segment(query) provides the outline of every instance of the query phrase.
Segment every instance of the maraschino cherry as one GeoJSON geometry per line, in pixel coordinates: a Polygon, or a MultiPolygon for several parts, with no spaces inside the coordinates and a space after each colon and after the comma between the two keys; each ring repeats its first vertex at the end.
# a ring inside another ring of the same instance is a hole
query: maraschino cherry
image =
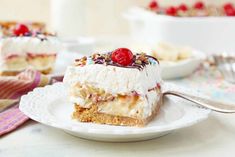
{"type": "Polygon", "coordinates": [[[178,8],[178,10],[183,11],[187,11],[188,9],[187,5],[185,4],[180,4],[178,8]]]}
{"type": "Polygon", "coordinates": [[[123,66],[127,66],[131,64],[133,59],[133,53],[131,52],[132,51],[126,48],[119,48],[115,50],[114,50],[111,55],[111,57],[112,61],[119,64],[123,66]]]}
{"type": "Polygon", "coordinates": [[[205,6],[203,2],[199,1],[194,4],[194,8],[200,10],[204,9],[205,6]]]}
{"type": "Polygon", "coordinates": [[[157,10],[159,6],[158,5],[157,1],[156,0],[152,0],[149,4],[149,8],[152,10],[157,10]]]}
{"type": "Polygon", "coordinates": [[[18,36],[23,35],[24,35],[29,32],[29,30],[27,26],[23,24],[18,24],[13,31],[14,35],[18,36]]]}
{"type": "Polygon", "coordinates": [[[177,8],[173,6],[171,6],[166,9],[166,14],[172,16],[176,16],[177,12],[177,8]]]}

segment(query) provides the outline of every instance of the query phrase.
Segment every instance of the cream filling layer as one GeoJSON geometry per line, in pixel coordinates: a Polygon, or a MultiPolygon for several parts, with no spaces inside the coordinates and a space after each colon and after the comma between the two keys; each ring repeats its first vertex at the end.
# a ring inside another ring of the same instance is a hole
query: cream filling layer
{"type": "Polygon", "coordinates": [[[99,112],[108,114],[122,116],[135,118],[142,119],[149,117],[152,113],[153,111],[156,107],[158,100],[159,102],[160,95],[158,95],[157,96],[156,91],[152,91],[148,93],[147,92],[146,97],[140,97],[140,100],[136,102],[136,104],[132,107],[130,107],[129,102],[118,102],[118,103],[114,101],[112,103],[112,101],[104,103],[105,104],[98,105],[98,110],[99,112]],[[148,98],[148,99],[146,98],[147,96],[148,98]]]}
{"type": "MultiPolygon", "coordinates": [[[[136,96],[131,97],[130,95],[128,99],[124,99],[125,101],[121,99],[115,99],[110,101],[98,103],[96,105],[98,106],[98,110],[100,113],[104,113],[112,115],[122,116],[136,118],[143,119],[148,117],[151,116],[152,112],[156,107],[157,103],[158,102],[160,98],[160,94],[155,90],[153,90],[149,92],[144,96],[138,96],[138,100],[134,100],[136,96]]],[[[82,98],[73,96],[69,96],[71,97],[69,98],[72,103],[79,104],[79,106],[83,107],[84,108],[90,108],[92,104],[86,103],[86,101],[82,98]]]]}

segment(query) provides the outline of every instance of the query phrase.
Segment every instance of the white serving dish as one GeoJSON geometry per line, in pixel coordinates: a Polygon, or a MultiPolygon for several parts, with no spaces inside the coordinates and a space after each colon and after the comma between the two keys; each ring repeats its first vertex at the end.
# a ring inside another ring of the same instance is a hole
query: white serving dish
{"type": "Polygon", "coordinates": [[[126,19],[128,19],[130,26],[131,35],[133,39],[139,42],[157,43],[161,41],[173,43],[181,45],[188,45],[195,48],[199,49],[205,52],[210,53],[226,51],[230,52],[235,50],[235,17],[174,17],[163,15],[158,15],[150,11],[137,7],[129,9],[126,13],[123,14],[126,19]]]}

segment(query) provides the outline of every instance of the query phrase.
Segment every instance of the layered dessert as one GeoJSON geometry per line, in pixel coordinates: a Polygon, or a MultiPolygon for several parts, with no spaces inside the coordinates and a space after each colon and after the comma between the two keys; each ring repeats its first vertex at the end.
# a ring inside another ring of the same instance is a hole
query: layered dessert
{"type": "Polygon", "coordinates": [[[195,2],[193,5],[187,5],[183,3],[179,5],[165,6],[160,6],[158,2],[156,0],[152,0],[149,4],[147,8],[147,9],[152,11],[158,14],[173,16],[182,17],[194,17],[213,16],[235,16],[235,8],[233,4],[234,3],[226,3],[220,6],[218,6],[210,4],[205,4],[204,2],[200,1],[195,2]]]}
{"type": "Polygon", "coordinates": [[[102,124],[133,126],[144,126],[156,116],[159,110],[161,103],[161,80],[158,60],[143,53],[137,54],[133,54],[128,48],[120,48],[112,52],[101,54],[100,53],[94,54],[88,57],[84,57],[76,60],[74,65],[67,68],[63,81],[69,88],[69,99],[74,105],[74,111],[72,116],[73,118],[82,122],[90,122],[102,124]]]}
{"type": "Polygon", "coordinates": [[[32,68],[37,70],[45,74],[49,74],[53,69],[54,64],[56,59],[56,55],[60,48],[60,44],[56,37],[51,35],[39,32],[34,32],[29,30],[29,28],[25,25],[19,25],[13,32],[12,36],[3,37],[0,42],[0,75],[14,75],[28,68],[32,68]]]}

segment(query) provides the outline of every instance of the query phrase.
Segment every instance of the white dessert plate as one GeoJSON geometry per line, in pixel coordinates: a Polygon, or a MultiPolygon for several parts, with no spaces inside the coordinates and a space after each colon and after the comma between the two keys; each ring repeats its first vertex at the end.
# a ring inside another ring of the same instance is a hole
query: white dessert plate
{"type": "Polygon", "coordinates": [[[161,75],[163,79],[173,79],[185,77],[191,74],[196,70],[206,57],[205,53],[201,52],[201,51],[194,50],[192,51],[192,55],[190,58],[175,62],[165,62],[167,61],[160,62],[161,70],[161,75]]]}
{"type": "Polygon", "coordinates": [[[151,139],[165,135],[173,131],[174,130],[190,126],[199,122],[207,118],[210,112],[210,110],[202,108],[195,106],[190,103],[170,98],[165,101],[162,107],[159,115],[150,123],[146,126],[141,128],[135,127],[117,126],[105,125],[90,123],[84,123],[76,121],[71,119],[71,115],[73,111],[73,105],[68,100],[68,89],[62,82],[40,88],[36,88],[31,92],[21,98],[20,105],[20,110],[32,119],[46,125],[61,129],[68,133],[78,137],[88,139],[100,141],[119,142],[125,142],[146,140],[151,139]]]}

